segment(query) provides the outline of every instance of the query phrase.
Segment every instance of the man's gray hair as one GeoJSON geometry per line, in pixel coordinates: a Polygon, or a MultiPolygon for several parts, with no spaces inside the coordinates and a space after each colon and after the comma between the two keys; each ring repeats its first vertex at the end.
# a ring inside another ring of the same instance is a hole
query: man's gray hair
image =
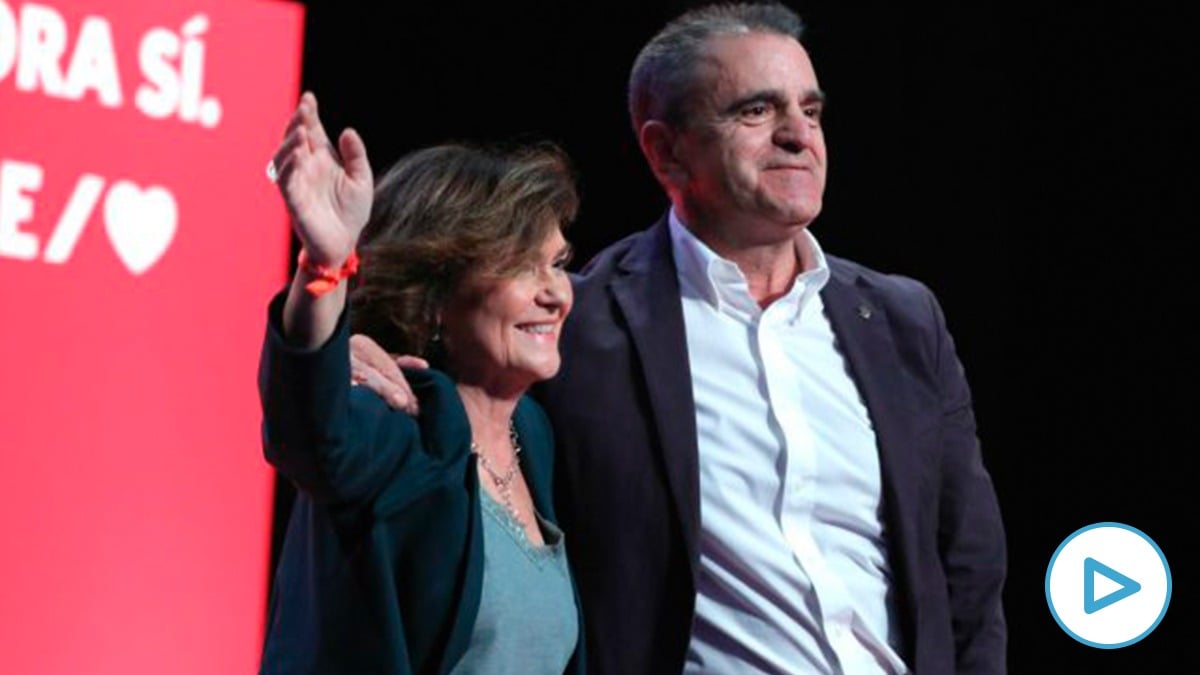
{"type": "Polygon", "coordinates": [[[628,103],[630,118],[636,135],[647,120],[659,120],[674,126],[682,125],[686,116],[685,104],[691,97],[696,66],[707,41],[713,36],[722,34],[773,33],[801,40],[805,25],[794,11],[776,2],[758,3],[716,4],[689,10],[670,22],[645,45],[635,60],[628,84],[628,103]]]}

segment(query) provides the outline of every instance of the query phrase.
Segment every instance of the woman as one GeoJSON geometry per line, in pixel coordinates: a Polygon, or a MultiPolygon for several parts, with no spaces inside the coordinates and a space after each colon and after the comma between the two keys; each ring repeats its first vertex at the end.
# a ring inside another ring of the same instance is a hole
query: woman
{"type": "Polygon", "coordinates": [[[564,267],[570,252],[560,230],[574,217],[578,197],[562,154],[546,147],[502,154],[457,146],[434,147],[403,158],[372,190],[372,175],[361,138],[348,129],[339,139],[340,163],[318,120],[314,96],[304,94],[271,165],[304,250],[287,295],[272,302],[261,376],[266,457],[299,488],[273,591],[262,670],[266,672],[393,673],[553,673],[582,671],[580,616],[551,504],[552,438],[543,412],[523,394],[531,384],[554,375],[559,366],[558,335],[572,302],[571,288],[564,267]],[[397,353],[426,353],[435,369],[408,372],[421,409],[418,418],[392,410],[372,392],[349,384],[348,323],[397,353]],[[346,312],[348,278],[355,274],[357,245],[365,261],[346,312]]]}

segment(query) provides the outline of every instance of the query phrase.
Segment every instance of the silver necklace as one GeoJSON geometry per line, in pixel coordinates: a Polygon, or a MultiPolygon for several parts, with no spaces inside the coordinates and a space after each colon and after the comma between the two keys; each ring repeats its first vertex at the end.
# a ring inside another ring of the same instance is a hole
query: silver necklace
{"type": "Polygon", "coordinates": [[[477,443],[472,440],[471,447],[472,453],[476,455],[479,464],[491,478],[500,496],[505,508],[517,522],[524,526],[524,521],[513,500],[513,484],[520,470],[519,463],[519,456],[521,449],[514,424],[510,419],[509,428],[510,440],[513,450],[512,460],[507,470],[502,473],[497,471],[481,450],[477,443]]]}

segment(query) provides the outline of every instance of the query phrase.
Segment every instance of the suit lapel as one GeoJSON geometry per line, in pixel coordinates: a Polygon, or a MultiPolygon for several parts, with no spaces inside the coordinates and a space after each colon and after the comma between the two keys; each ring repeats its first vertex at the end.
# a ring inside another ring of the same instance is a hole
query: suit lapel
{"type": "Polygon", "coordinates": [[[882,303],[877,302],[868,283],[842,262],[831,258],[832,275],[821,295],[839,347],[868,410],[875,432],[880,458],[886,538],[894,573],[902,582],[898,584],[900,608],[909,607],[909,612],[901,611],[902,623],[910,649],[915,625],[915,589],[919,587],[915,566],[918,560],[916,522],[919,506],[919,496],[916,491],[919,484],[920,461],[910,440],[918,435],[913,423],[918,417],[912,409],[912,404],[890,322],[882,303]]]}
{"type": "Polygon", "coordinates": [[[611,282],[611,291],[625,319],[642,367],[643,382],[652,410],[668,484],[682,528],[694,580],[698,563],[698,535],[700,514],[698,454],[693,397],[684,323],[676,270],[672,254],[667,221],[664,216],[628,253],[620,264],[620,272],[611,282]]]}
{"type": "Polygon", "coordinates": [[[545,424],[538,424],[533,412],[529,407],[530,401],[523,398],[516,408],[513,418],[519,441],[522,445],[522,451],[518,458],[522,472],[528,486],[535,509],[543,516],[557,524],[557,519],[550,491],[554,463],[552,440],[546,436],[545,424]]]}

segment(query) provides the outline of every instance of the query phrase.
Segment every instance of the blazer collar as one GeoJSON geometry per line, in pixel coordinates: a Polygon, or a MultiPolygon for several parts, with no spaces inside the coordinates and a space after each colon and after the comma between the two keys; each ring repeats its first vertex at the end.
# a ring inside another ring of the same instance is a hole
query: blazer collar
{"type": "Polygon", "coordinates": [[[901,582],[895,585],[899,590],[901,629],[911,653],[915,628],[916,591],[922,584],[913,565],[919,558],[916,525],[920,504],[918,492],[921,468],[929,461],[912,442],[922,434],[916,423],[925,414],[913,409],[916,396],[909,394],[911,386],[906,377],[885,304],[879,301],[873,284],[845,261],[831,257],[832,276],[821,295],[839,347],[866,406],[875,431],[881,466],[885,529],[894,573],[901,582]]]}
{"type": "Polygon", "coordinates": [[[667,219],[665,215],[638,240],[617,264],[618,272],[610,283],[610,289],[625,319],[643,370],[644,383],[658,435],[662,465],[682,529],[694,582],[698,570],[699,552],[698,543],[700,519],[698,452],[694,407],[684,321],[676,268],[673,258],[667,219]]]}

